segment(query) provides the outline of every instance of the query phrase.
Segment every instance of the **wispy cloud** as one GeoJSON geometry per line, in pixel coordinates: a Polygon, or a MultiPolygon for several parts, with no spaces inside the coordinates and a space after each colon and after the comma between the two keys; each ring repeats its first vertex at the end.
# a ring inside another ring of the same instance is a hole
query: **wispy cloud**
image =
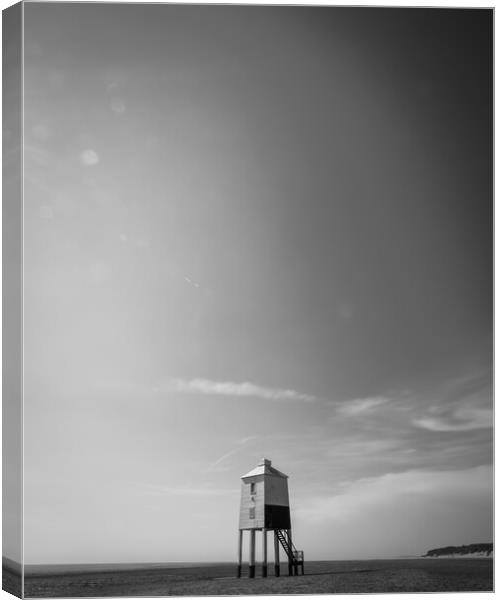
{"type": "Polygon", "coordinates": [[[284,401],[298,401],[311,402],[317,399],[315,396],[299,392],[292,389],[272,388],[266,387],[250,382],[223,382],[197,378],[189,380],[176,378],[172,378],[165,383],[162,388],[182,393],[223,396],[238,397],[253,397],[267,400],[284,401]]]}
{"type": "Polygon", "coordinates": [[[224,461],[235,454],[240,451],[240,450],[239,446],[225,453],[208,466],[207,471],[211,471],[213,470],[224,461]]]}
{"type": "MultiPolygon", "coordinates": [[[[493,427],[493,413],[491,409],[473,407],[461,406],[454,409],[445,411],[444,414],[432,414],[413,420],[415,426],[432,431],[441,432],[464,431],[478,429],[485,429],[493,427]]],[[[433,412],[431,408],[429,412],[433,412]]]]}
{"type": "Polygon", "coordinates": [[[490,541],[493,528],[493,474],[491,464],[462,469],[435,471],[424,469],[410,470],[398,473],[388,473],[375,477],[368,477],[346,482],[330,492],[315,494],[310,491],[304,496],[294,497],[294,516],[301,525],[301,547],[325,548],[324,558],[334,557],[339,559],[380,556],[383,551],[380,540],[384,540],[387,557],[405,554],[421,555],[430,548],[449,544],[458,545],[470,540],[490,541]],[[342,544],[333,544],[331,539],[342,540],[342,544]],[[465,519],[464,515],[474,515],[465,519]]]}
{"type": "Polygon", "coordinates": [[[343,415],[348,416],[356,416],[370,412],[378,407],[386,404],[390,401],[387,397],[380,396],[379,396],[365,398],[352,400],[338,407],[338,412],[343,415]]]}
{"type": "Polygon", "coordinates": [[[491,367],[478,369],[468,374],[451,379],[444,384],[444,390],[443,394],[446,399],[454,401],[460,399],[475,397],[489,393],[491,398],[491,392],[493,376],[491,367]]]}
{"type": "Polygon", "coordinates": [[[367,511],[376,512],[377,508],[387,506],[388,498],[402,506],[407,505],[409,498],[423,497],[436,500],[441,497],[458,497],[479,496],[487,498],[492,493],[493,478],[491,465],[483,465],[459,471],[439,471],[411,470],[399,473],[389,473],[376,477],[369,477],[350,482],[345,482],[337,494],[331,496],[312,498],[296,509],[300,516],[309,521],[335,520],[349,522],[367,511]]]}
{"type": "Polygon", "coordinates": [[[437,432],[454,431],[465,431],[477,429],[487,429],[493,427],[493,403],[492,376],[490,371],[483,371],[469,376],[447,382],[442,391],[443,399],[429,407],[424,414],[414,419],[413,424],[417,427],[437,432]]]}
{"type": "Polygon", "coordinates": [[[245,445],[254,440],[258,438],[258,436],[248,436],[241,439],[237,441],[237,446],[233,448],[227,452],[223,454],[208,466],[207,471],[213,471],[222,463],[227,459],[241,451],[245,445]]]}
{"type": "Polygon", "coordinates": [[[98,389],[117,392],[142,393],[170,393],[175,392],[185,394],[193,394],[232,397],[250,397],[278,401],[292,401],[313,402],[319,400],[316,396],[299,392],[291,389],[271,388],[248,382],[221,382],[212,380],[197,378],[190,380],[172,377],[155,384],[146,384],[123,380],[102,380],[97,383],[98,389]]]}

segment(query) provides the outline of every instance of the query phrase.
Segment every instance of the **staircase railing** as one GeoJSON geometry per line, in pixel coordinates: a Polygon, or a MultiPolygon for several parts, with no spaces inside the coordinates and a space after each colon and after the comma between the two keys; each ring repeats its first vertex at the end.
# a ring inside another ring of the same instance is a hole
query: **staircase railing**
{"type": "Polygon", "coordinates": [[[288,536],[287,532],[284,530],[276,530],[276,534],[289,560],[289,565],[294,567],[295,574],[298,574],[297,566],[301,566],[302,574],[304,574],[304,553],[301,549],[300,551],[296,549],[293,543],[288,536]]]}

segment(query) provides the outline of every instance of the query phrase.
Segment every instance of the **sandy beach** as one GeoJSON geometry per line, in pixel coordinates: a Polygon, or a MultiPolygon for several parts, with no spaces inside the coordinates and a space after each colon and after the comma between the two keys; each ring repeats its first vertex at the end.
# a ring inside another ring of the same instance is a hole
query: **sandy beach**
{"type": "Polygon", "coordinates": [[[307,594],[319,594],[423,592],[493,591],[493,561],[489,559],[411,559],[347,561],[320,561],[307,563],[305,576],[289,577],[286,573],[286,566],[282,564],[283,575],[278,578],[271,576],[265,579],[258,576],[254,579],[249,579],[244,568],[242,579],[235,578],[235,565],[227,563],[176,567],[149,566],[102,570],[85,571],[83,566],[70,572],[69,567],[58,569],[53,567],[45,572],[41,566],[36,569],[36,573],[28,568],[25,583],[25,597],[170,596],[307,594]]]}

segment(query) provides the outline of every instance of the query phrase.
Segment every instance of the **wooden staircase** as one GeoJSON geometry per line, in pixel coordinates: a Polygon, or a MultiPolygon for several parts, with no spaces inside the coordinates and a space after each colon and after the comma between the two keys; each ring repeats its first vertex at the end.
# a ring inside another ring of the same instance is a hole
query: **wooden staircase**
{"type": "Polygon", "coordinates": [[[276,529],[275,531],[276,535],[288,558],[289,571],[289,575],[298,575],[298,567],[301,566],[301,574],[304,575],[304,552],[297,550],[288,536],[286,530],[276,529]]]}

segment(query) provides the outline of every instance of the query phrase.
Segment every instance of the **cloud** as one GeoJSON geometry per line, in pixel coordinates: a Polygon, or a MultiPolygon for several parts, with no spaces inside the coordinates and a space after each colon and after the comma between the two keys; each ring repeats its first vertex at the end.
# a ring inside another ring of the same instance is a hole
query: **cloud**
{"type": "Polygon", "coordinates": [[[221,456],[216,460],[208,466],[207,471],[211,471],[213,470],[224,461],[228,458],[240,451],[240,450],[239,446],[227,452],[221,456]]]}
{"type": "Polygon", "coordinates": [[[87,166],[93,166],[99,163],[99,157],[96,151],[92,149],[85,149],[80,155],[80,161],[82,165],[87,166]]]}
{"type": "Polygon", "coordinates": [[[351,521],[362,515],[367,511],[371,513],[390,504],[398,504],[403,507],[411,500],[424,500],[428,503],[432,497],[436,502],[440,498],[490,497],[493,492],[493,474],[491,465],[482,465],[468,469],[449,471],[410,470],[402,473],[389,473],[376,477],[369,477],[342,484],[339,493],[332,496],[313,499],[297,510],[302,517],[310,521],[332,520],[337,521],[351,521]]]}
{"type": "Polygon", "coordinates": [[[248,436],[238,440],[236,447],[225,453],[208,466],[207,471],[211,471],[213,470],[228,458],[241,451],[244,446],[249,442],[254,440],[258,438],[258,436],[248,436]]]}
{"type": "Polygon", "coordinates": [[[436,471],[420,469],[363,478],[337,486],[338,492],[314,497],[310,490],[303,496],[294,498],[294,517],[296,536],[300,547],[313,547],[318,558],[335,559],[390,557],[409,555],[421,555],[431,548],[448,545],[457,545],[479,541],[490,541],[493,533],[493,474],[491,465],[484,465],[466,469],[436,471]]]}
{"type": "Polygon", "coordinates": [[[492,373],[491,368],[487,367],[450,380],[444,384],[444,397],[452,401],[472,398],[487,394],[491,397],[492,383],[492,373]]]}
{"type": "Polygon", "coordinates": [[[243,438],[242,438],[237,442],[240,444],[245,444],[256,439],[258,439],[259,436],[251,435],[253,436],[247,436],[243,438]]]}
{"type": "Polygon", "coordinates": [[[413,420],[413,426],[437,432],[467,431],[477,429],[488,429],[493,427],[493,401],[492,378],[490,370],[474,374],[450,381],[444,387],[441,393],[443,398],[440,402],[429,407],[424,414],[413,420]]]}
{"type": "Polygon", "coordinates": [[[412,422],[416,426],[431,431],[440,432],[465,431],[477,429],[485,429],[493,427],[493,413],[491,409],[470,407],[458,407],[447,414],[440,416],[433,416],[431,415],[416,419],[412,422]]]}
{"type": "MultiPolygon", "coordinates": [[[[137,393],[143,393],[152,392],[157,394],[162,392],[167,393],[175,392],[191,394],[237,397],[251,397],[269,400],[284,401],[288,400],[295,401],[312,402],[318,400],[315,396],[298,392],[290,389],[269,388],[248,382],[239,383],[231,382],[221,382],[198,378],[187,380],[179,378],[168,378],[161,383],[149,385],[122,380],[102,380],[98,382],[98,388],[102,390],[137,393]]],[[[253,435],[247,439],[253,439],[253,435]]]]}
{"type": "Polygon", "coordinates": [[[286,401],[286,400],[311,402],[316,400],[315,396],[301,393],[291,389],[270,388],[249,382],[236,383],[234,382],[222,382],[196,378],[191,380],[172,378],[162,387],[182,393],[238,397],[250,397],[259,398],[267,400],[286,401]]]}
{"type": "Polygon", "coordinates": [[[376,408],[386,404],[390,401],[388,398],[381,396],[376,396],[360,399],[352,400],[339,407],[337,409],[340,414],[347,416],[356,416],[370,412],[376,408]]]}

